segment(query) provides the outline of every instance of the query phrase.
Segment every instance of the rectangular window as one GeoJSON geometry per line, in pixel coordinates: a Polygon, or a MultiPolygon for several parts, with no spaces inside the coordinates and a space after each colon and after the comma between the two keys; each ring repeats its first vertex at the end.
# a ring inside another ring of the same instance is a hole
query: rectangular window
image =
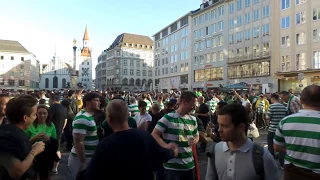
{"type": "Polygon", "coordinates": [[[237,32],[236,35],[236,39],[237,43],[240,42],[242,42],[242,32],[237,32]]]}
{"type": "Polygon", "coordinates": [[[259,12],[260,14],[259,9],[255,10],[254,9],[253,16],[253,21],[255,21],[259,20],[259,12]]]}
{"type": "Polygon", "coordinates": [[[217,60],[217,53],[213,52],[215,53],[212,53],[212,62],[216,62],[217,60]]]}
{"type": "Polygon", "coordinates": [[[251,20],[250,19],[250,13],[246,13],[245,16],[245,24],[249,24],[251,20]]]}
{"type": "Polygon", "coordinates": [[[263,56],[270,56],[270,44],[268,43],[263,43],[262,47],[263,49],[262,48],[263,52],[263,56]]]}
{"type": "Polygon", "coordinates": [[[218,46],[223,46],[224,44],[224,36],[219,36],[218,39],[218,46]]]}
{"type": "Polygon", "coordinates": [[[228,57],[230,58],[234,58],[234,50],[229,50],[228,57]]]}
{"type": "Polygon", "coordinates": [[[194,59],[194,63],[195,65],[199,64],[199,60],[198,56],[196,56],[192,59],[194,59]]]}
{"type": "Polygon", "coordinates": [[[250,1],[252,0],[245,0],[245,7],[249,7],[250,5],[250,1]]]}
{"type": "Polygon", "coordinates": [[[306,23],[306,11],[302,12],[300,12],[296,14],[296,23],[297,25],[306,23]]]}
{"type": "Polygon", "coordinates": [[[205,34],[206,36],[209,35],[209,27],[207,27],[209,26],[205,27],[205,34]]]}
{"type": "Polygon", "coordinates": [[[305,35],[305,33],[303,32],[299,33],[297,33],[296,36],[296,43],[297,45],[301,45],[305,44],[305,38],[306,40],[305,35]]]}
{"type": "Polygon", "coordinates": [[[313,68],[316,69],[320,69],[320,51],[314,51],[313,54],[313,68]]]}
{"type": "Polygon", "coordinates": [[[218,12],[219,16],[223,16],[224,14],[224,6],[220,6],[219,8],[218,6],[218,12]]]}
{"type": "Polygon", "coordinates": [[[306,53],[298,53],[300,54],[296,54],[296,70],[306,70],[306,53]]]}
{"type": "Polygon", "coordinates": [[[253,56],[255,57],[259,57],[260,53],[260,46],[258,45],[253,45],[253,56]]]}
{"type": "Polygon", "coordinates": [[[284,71],[290,71],[291,70],[290,67],[291,64],[290,55],[283,55],[285,56],[281,56],[281,70],[284,71]]]}
{"type": "Polygon", "coordinates": [[[313,32],[313,42],[319,42],[320,40],[320,29],[314,29],[313,32]]]}
{"type": "Polygon", "coordinates": [[[216,19],[217,17],[217,9],[215,9],[211,11],[211,15],[212,19],[216,19]]]}
{"type": "Polygon", "coordinates": [[[210,63],[211,59],[211,54],[210,53],[205,55],[206,57],[206,63],[210,63]]]}
{"type": "Polygon", "coordinates": [[[262,10],[262,16],[263,18],[268,17],[269,17],[270,13],[270,6],[268,5],[266,6],[264,6],[262,10]]]}
{"type": "Polygon", "coordinates": [[[237,18],[237,22],[236,22],[238,27],[241,26],[242,26],[242,16],[238,16],[237,18]]]}
{"type": "Polygon", "coordinates": [[[211,29],[212,33],[216,33],[217,32],[216,23],[212,24],[212,25],[211,29]]]}
{"type": "MultiPolygon", "coordinates": [[[[132,69],[130,69],[130,75],[134,75],[134,70],[132,69]]],[[[159,74],[160,74],[160,73],[159,72],[159,74]]]]}
{"type": "Polygon", "coordinates": [[[234,3],[230,3],[229,6],[229,12],[230,14],[234,13],[234,3]]]}
{"type": "Polygon", "coordinates": [[[306,1],[307,0],[296,0],[296,5],[304,4],[306,1]]]}
{"type": "Polygon", "coordinates": [[[219,61],[223,61],[224,59],[224,55],[223,51],[219,51],[218,53],[219,55],[219,61]]]}
{"type": "Polygon", "coordinates": [[[224,21],[220,21],[219,23],[218,21],[218,25],[219,31],[223,31],[224,27],[224,21]]]}
{"type": "Polygon", "coordinates": [[[184,64],[181,64],[180,67],[180,72],[184,72],[184,64]]]}
{"type": "Polygon", "coordinates": [[[283,17],[281,20],[281,27],[282,29],[287,28],[291,27],[290,26],[290,18],[288,15],[287,17],[283,17]]]}
{"type": "Polygon", "coordinates": [[[253,0],[254,2],[254,4],[259,3],[259,0],[253,0]]]}
{"type": "Polygon", "coordinates": [[[208,12],[206,13],[205,14],[205,20],[206,22],[210,20],[210,13],[208,12]]]}
{"type": "Polygon", "coordinates": [[[11,60],[14,60],[14,56],[11,56],[11,60]]]}
{"type": "Polygon", "coordinates": [[[268,36],[270,32],[270,24],[266,24],[262,26],[262,30],[263,36],[268,36]]]}
{"type": "Polygon", "coordinates": [[[244,55],[246,56],[250,55],[250,46],[246,47],[244,49],[244,55]]]}
{"type": "Polygon", "coordinates": [[[313,10],[313,20],[320,20],[320,8],[316,8],[314,9],[313,10]]]}
{"type": "Polygon", "coordinates": [[[251,38],[251,30],[249,29],[244,31],[244,35],[245,37],[244,36],[245,40],[250,40],[251,38]]]}
{"type": "Polygon", "coordinates": [[[199,63],[202,64],[203,64],[204,60],[204,56],[200,55],[199,58],[199,63]]]}
{"type": "Polygon", "coordinates": [[[237,0],[236,3],[237,11],[241,10],[242,8],[242,0],[237,0]]]}
{"type": "Polygon", "coordinates": [[[206,48],[211,48],[211,39],[207,39],[209,40],[206,40],[206,48]]]}
{"type": "Polygon", "coordinates": [[[181,52],[180,55],[180,60],[184,60],[185,58],[185,56],[184,52],[181,52]]]}
{"type": "Polygon", "coordinates": [[[260,32],[259,34],[260,31],[260,27],[254,27],[253,30],[253,38],[259,38],[260,32]]]}
{"type": "Polygon", "coordinates": [[[229,36],[229,44],[234,44],[234,35],[232,34],[230,35],[229,36]]]}
{"type": "Polygon", "coordinates": [[[237,57],[241,57],[242,55],[242,48],[238,48],[237,50],[236,48],[236,53],[237,57]]]}
{"type": "Polygon", "coordinates": [[[281,43],[282,47],[290,47],[290,37],[288,36],[283,36],[285,37],[281,37],[281,43]]]}
{"type": "Polygon", "coordinates": [[[197,26],[198,24],[198,17],[195,17],[194,20],[194,25],[197,26]]]}
{"type": "Polygon", "coordinates": [[[204,48],[204,41],[201,41],[200,44],[200,50],[201,52],[204,48]]]}
{"type": "Polygon", "coordinates": [[[21,57],[21,61],[24,61],[24,57],[21,57]]]}
{"type": "Polygon", "coordinates": [[[146,76],[146,70],[143,70],[142,72],[142,76],[146,76]]]}
{"type": "Polygon", "coordinates": [[[185,63],[185,71],[186,71],[190,70],[188,68],[188,63],[185,63]]]}
{"type": "Polygon", "coordinates": [[[140,76],[140,70],[136,70],[136,76],[140,76]]]}
{"type": "Polygon", "coordinates": [[[281,0],[281,8],[282,10],[286,9],[290,7],[290,0],[281,0]]]}
{"type": "Polygon", "coordinates": [[[234,19],[229,19],[229,29],[233,29],[234,27],[234,19]]]}
{"type": "Polygon", "coordinates": [[[214,49],[217,45],[217,38],[213,38],[212,41],[212,46],[214,49]]]}
{"type": "Polygon", "coordinates": [[[126,75],[127,75],[127,69],[124,69],[124,70],[123,74],[126,75]]]}

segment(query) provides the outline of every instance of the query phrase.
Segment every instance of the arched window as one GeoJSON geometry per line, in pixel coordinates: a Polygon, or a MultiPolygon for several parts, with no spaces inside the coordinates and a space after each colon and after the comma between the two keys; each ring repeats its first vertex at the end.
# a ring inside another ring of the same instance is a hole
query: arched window
{"type": "Polygon", "coordinates": [[[59,77],[55,76],[53,78],[53,88],[58,88],[58,78],[59,77]]]}
{"type": "Polygon", "coordinates": [[[64,77],[62,80],[62,88],[66,88],[66,79],[64,77]]]}
{"type": "Polygon", "coordinates": [[[49,79],[47,77],[45,80],[45,88],[49,88],[49,79]]]}

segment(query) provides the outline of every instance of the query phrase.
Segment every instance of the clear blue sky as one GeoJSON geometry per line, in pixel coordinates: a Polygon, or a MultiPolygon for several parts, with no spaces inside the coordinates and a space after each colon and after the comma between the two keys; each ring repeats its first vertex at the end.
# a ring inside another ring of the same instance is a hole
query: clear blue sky
{"type": "Polygon", "coordinates": [[[87,24],[93,50],[93,61],[97,62],[97,56],[112,43],[116,36],[124,32],[133,33],[151,36],[173,21],[200,6],[202,0],[162,0],[158,1],[152,0],[75,0],[1,0],[0,13],[0,39],[5,39],[16,40],[22,43],[27,49],[35,54],[41,62],[46,62],[50,60],[56,48],[58,55],[65,61],[69,61],[72,57],[72,42],[75,37],[78,41],[78,46],[82,45],[82,40],[85,27],[87,24]]]}

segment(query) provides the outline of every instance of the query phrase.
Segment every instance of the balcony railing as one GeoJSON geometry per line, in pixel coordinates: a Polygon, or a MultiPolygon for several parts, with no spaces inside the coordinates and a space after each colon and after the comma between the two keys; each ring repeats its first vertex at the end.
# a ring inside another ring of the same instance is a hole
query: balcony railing
{"type": "Polygon", "coordinates": [[[263,58],[267,58],[271,56],[271,52],[269,51],[264,52],[256,53],[244,55],[238,56],[237,54],[236,57],[228,58],[228,63],[235,63],[245,61],[263,58]]]}

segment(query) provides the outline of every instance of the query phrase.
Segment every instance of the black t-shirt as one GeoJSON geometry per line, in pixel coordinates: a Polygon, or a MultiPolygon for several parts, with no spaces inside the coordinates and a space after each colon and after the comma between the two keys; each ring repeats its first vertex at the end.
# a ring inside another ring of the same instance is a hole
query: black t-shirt
{"type": "Polygon", "coordinates": [[[141,180],[153,180],[153,170],[161,166],[163,162],[165,162],[174,157],[173,151],[160,147],[153,137],[146,131],[134,129],[130,129],[124,131],[116,132],[103,139],[99,144],[91,160],[86,171],[86,180],[113,179],[130,180],[134,179],[141,180]]]}
{"type": "Polygon", "coordinates": [[[57,133],[57,139],[59,140],[61,138],[62,134],[63,126],[65,122],[65,119],[67,119],[67,110],[63,105],[59,104],[54,104],[49,107],[50,112],[49,113],[51,117],[52,123],[55,125],[57,133]]]}
{"type": "Polygon", "coordinates": [[[148,132],[152,133],[153,130],[158,122],[165,114],[163,111],[161,111],[157,114],[152,114],[153,113],[149,111],[150,116],[151,114],[152,119],[152,120],[149,125],[148,130],[148,132]]]}
{"type": "MultiPolygon", "coordinates": [[[[1,125],[0,128],[0,154],[4,154],[9,153],[14,157],[22,161],[27,157],[31,150],[31,144],[28,137],[24,131],[11,124],[6,124],[8,125],[1,125]]],[[[0,179],[3,180],[11,180],[11,179],[6,169],[0,164],[0,179]]],[[[30,167],[28,171],[19,179],[23,180],[26,179],[34,175],[34,172],[32,167],[30,167]]]]}
{"type": "Polygon", "coordinates": [[[200,104],[198,108],[197,113],[205,114],[209,112],[210,110],[208,106],[208,104],[207,106],[204,102],[203,104],[200,104]]]}

